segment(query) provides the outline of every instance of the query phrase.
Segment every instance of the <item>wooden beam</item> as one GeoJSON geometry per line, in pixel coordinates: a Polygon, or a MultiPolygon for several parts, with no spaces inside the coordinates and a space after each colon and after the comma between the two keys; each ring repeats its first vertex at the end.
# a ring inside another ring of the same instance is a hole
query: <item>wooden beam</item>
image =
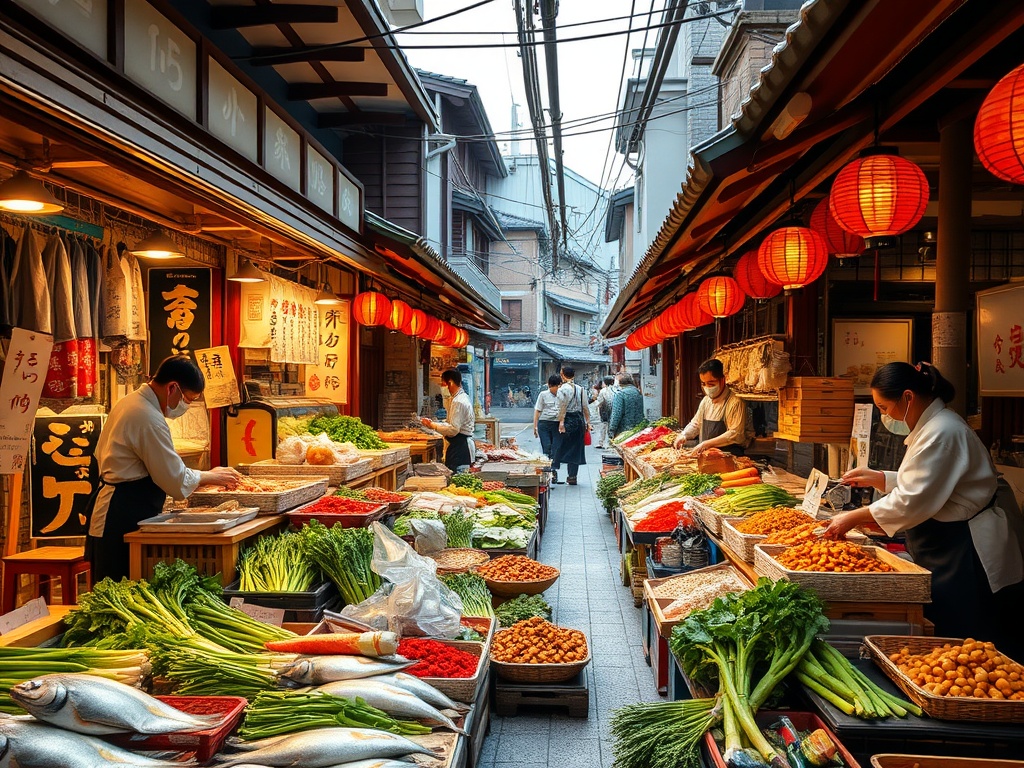
{"type": "Polygon", "coordinates": [[[366,47],[344,46],[321,46],[299,47],[283,46],[279,47],[271,46],[257,46],[252,49],[249,63],[255,66],[269,66],[294,63],[323,62],[363,62],[365,58],[366,47]]]}
{"type": "Polygon", "coordinates": [[[222,30],[281,24],[336,24],[339,19],[338,7],[326,5],[276,4],[263,6],[241,5],[213,5],[210,10],[210,22],[213,29],[222,30]]]}
{"type": "Polygon", "coordinates": [[[325,98],[347,97],[354,96],[373,96],[386,97],[388,93],[388,83],[358,82],[329,82],[327,83],[296,83],[288,85],[288,99],[292,101],[306,101],[325,98]]]}
{"type": "Polygon", "coordinates": [[[404,124],[410,119],[405,113],[385,112],[333,112],[329,113],[319,113],[318,118],[318,128],[340,128],[357,125],[387,125],[404,124]]]}

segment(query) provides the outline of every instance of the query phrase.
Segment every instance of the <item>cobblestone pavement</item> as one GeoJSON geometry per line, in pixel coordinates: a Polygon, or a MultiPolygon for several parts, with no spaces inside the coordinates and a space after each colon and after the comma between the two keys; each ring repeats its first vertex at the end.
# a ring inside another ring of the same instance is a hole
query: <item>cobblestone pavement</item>
{"type": "MultiPolygon", "coordinates": [[[[610,723],[613,710],[631,702],[659,700],[650,668],[644,661],[640,642],[640,610],[634,607],[630,591],[619,583],[619,556],[608,517],[593,493],[600,474],[602,450],[587,448],[588,464],[580,468],[578,486],[558,485],[551,490],[547,527],[542,540],[541,561],[559,568],[562,576],[544,596],[554,608],[554,622],[586,632],[594,661],[587,667],[590,696],[588,719],[571,718],[557,708],[522,711],[515,717],[492,717],[491,732],[483,746],[480,768],[610,768],[613,762],[610,723]]],[[[521,433],[518,443],[527,450],[540,450],[530,428],[521,433]]],[[[526,424],[502,424],[502,434],[515,433],[526,424]]]]}

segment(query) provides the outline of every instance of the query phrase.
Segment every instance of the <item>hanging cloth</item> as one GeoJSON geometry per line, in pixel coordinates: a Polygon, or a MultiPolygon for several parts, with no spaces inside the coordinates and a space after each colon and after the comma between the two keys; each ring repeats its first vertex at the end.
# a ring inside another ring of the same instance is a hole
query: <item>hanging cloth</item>
{"type": "Polygon", "coordinates": [[[22,231],[18,244],[12,279],[12,324],[17,327],[49,334],[51,330],[51,298],[45,270],[42,259],[43,237],[30,227],[26,226],[22,231]]]}
{"type": "Polygon", "coordinates": [[[93,316],[94,312],[90,290],[90,278],[88,265],[87,244],[78,238],[72,238],[71,243],[71,269],[73,277],[72,293],[73,293],[76,336],[78,348],[76,386],[76,397],[92,398],[97,377],[96,365],[97,355],[93,316]]]}
{"type": "Polygon", "coordinates": [[[128,285],[132,298],[131,322],[128,337],[133,341],[146,342],[148,334],[147,329],[145,296],[141,269],[138,259],[126,251],[122,257],[127,262],[127,269],[126,274],[131,275],[128,285]]]}
{"type": "Polygon", "coordinates": [[[69,399],[74,398],[77,392],[78,353],[73,300],[71,262],[63,240],[58,234],[51,234],[46,242],[42,258],[49,289],[53,299],[51,306],[51,322],[54,344],[42,393],[43,398],[69,399]]]}
{"type": "Polygon", "coordinates": [[[119,339],[126,342],[129,328],[130,307],[127,283],[119,256],[113,247],[104,244],[101,253],[101,259],[103,270],[103,289],[104,293],[101,335],[105,343],[111,344],[119,339]]]}
{"type": "Polygon", "coordinates": [[[13,323],[13,285],[12,281],[17,249],[17,241],[4,228],[0,227],[0,336],[9,337],[13,323]]]}
{"type": "Polygon", "coordinates": [[[92,329],[97,355],[100,350],[100,339],[102,335],[102,326],[104,315],[103,308],[105,304],[104,293],[104,268],[99,246],[90,240],[85,240],[84,245],[87,266],[92,329]]]}

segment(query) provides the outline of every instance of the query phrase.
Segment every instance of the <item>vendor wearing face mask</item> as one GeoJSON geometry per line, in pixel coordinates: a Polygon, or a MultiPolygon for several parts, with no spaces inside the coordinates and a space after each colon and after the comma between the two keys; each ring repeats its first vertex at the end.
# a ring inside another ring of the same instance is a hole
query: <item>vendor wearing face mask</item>
{"type": "Polygon", "coordinates": [[[916,563],[932,572],[932,602],[925,606],[925,616],[934,622],[936,637],[971,637],[995,643],[1000,651],[1013,657],[1023,649],[1018,626],[1024,590],[1024,524],[1014,501],[997,498],[997,474],[988,450],[964,420],[945,405],[954,398],[954,388],[933,365],[896,362],[881,367],[871,381],[872,396],[884,425],[896,435],[906,435],[907,450],[897,472],[885,472],[862,467],[845,473],[843,482],[856,487],[873,487],[886,495],[869,506],[834,516],[824,534],[837,539],[855,526],[875,524],[891,536],[905,531],[907,547],[916,563]]]}
{"type": "Polygon", "coordinates": [[[123,536],[138,529],[138,521],[160,514],[167,495],[177,500],[185,499],[201,485],[221,485],[233,487],[241,476],[234,468],[220,467],[207,471],[189,470],[175,450],[167,420],[181,417],[193,402],[202,396],[206,381],[198,366],[185,354],[164,359],[151,380],[120,400],[112,407],[97,444],[96,453],[101,483],[94,499],[86,550],[91,563],[91,576],[94,583],[107,576],[116,580],[129,575],[129,548],[123,536]]]}
{"type": "Polygon", "coordinates": [[[734,455],[742,455],[752,436],[752,432],[748,432],[747,408],[745,402],[734,395],[726,384],[723,366],[719,360],[713,358],[702,363],[697,370],[705,396],[700,403],[692,420],[684,429],[675,442],[675,447],[680,449],[685,441],[700,438],[692,453],[699,454],[710,448],[716,448],[734,455]]]}

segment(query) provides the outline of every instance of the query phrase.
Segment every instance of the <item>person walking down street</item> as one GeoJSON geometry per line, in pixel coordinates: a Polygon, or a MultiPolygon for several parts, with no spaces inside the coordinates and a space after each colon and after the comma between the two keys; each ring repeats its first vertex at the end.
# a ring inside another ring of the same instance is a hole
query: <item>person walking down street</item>
{"type": "Polygon", "coordinates": [[[596,425],[594,442],[597,448],[602,449],[608,448],[610,423],[615,397],[617,390],[614,377],[608,376],[603,378],[603,385],[597,400],[598,421],[596,425]]]}
{"type": "MultiPolygon", "coordinates": [[[[543,454],[550,458],[554,458],[561,436],[559,432],[559,404],[557,394],[562,381],[560,376],[556,374],[549,377],[547,381],[547,388],[539,393],[534,409],[533,433],[535,437],[539,437],[543,454]]],[[[557,483],[557,471],[552,479],[557,483]]]]}
{"type": "Polygon", "coordinates": [[[585,433],[590,430],[588,407],[586,391],[574,382],[574,369],[570,366],[563,366],[561,373],[562,384],[558,389],[559,411],[559,431],[561,435],[561,442],[556,450],[553,465],[556,474],[562,463],[567,464],[567,477],[566,482],[570,485],[576,485],[579,465],[585,465],[585,433]]]}
{"type": "Polygon", "coordinates": [[[629,373],[620,373],[617,378],[620,391],[614,396],[608,427],[611,438],[636,426],[644,419],[644,409],[643,396],[636,385],[633,375],[629,373]]]}

